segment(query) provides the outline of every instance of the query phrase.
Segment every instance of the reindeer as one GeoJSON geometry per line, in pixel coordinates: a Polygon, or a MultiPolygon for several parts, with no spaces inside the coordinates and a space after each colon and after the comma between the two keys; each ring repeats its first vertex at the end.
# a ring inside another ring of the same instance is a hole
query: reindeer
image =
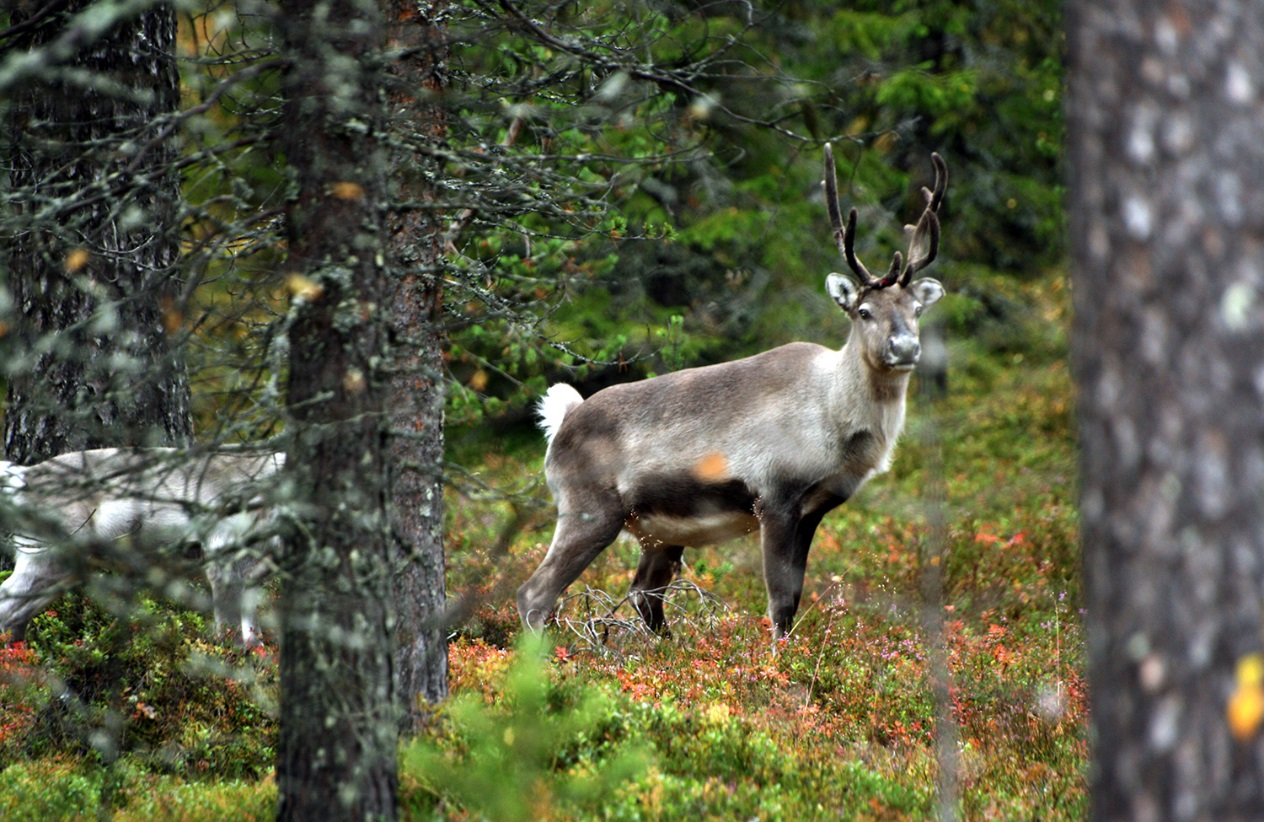
{"type": "Polygon", "coordinates": [[[558,506],[557,528],[544,560],[517,592],[519,614],[528,629],[541,629],[561,594],[625,528],[638,542],[642,551],[629,596],[650,630],[664,630],[663,593],[681,567],[683,548],[711,544],[759,531],[773,638],[786,637],[799,606],[811,540],[824,515],[852,497],[868,479],[887,470],[904,423],[907,385],[920,356],[918,317],[945,294],[942,285],[932,278],[910,279],[936,259],[939,236],[938,214],[947,184],[947,168],[939,154],[933,154],[934,189],[923,189],[926,205],[911,234],[907,261],[897,250],[887,275],[875,278],[855,255],[856,209],[842,225],[832,149],[825,146],[825,194],[836,245],[857,281],[833,272],[826,278],[826,290],[851,321],[850,336],[841,351],[799,341],[733,362],[684,370],[643,381],[604,388],[585,401],[571,385],[553,384],[537,407],[548,444],[544,473],[558,506]]]}
{"type": "Polygon", "coordinates": [[[16,569],[0,588],[0,632],[8,630],[15,641],[22,638],[29,622],[90,564],[122,564],[136,570],[176,557],[155,553],[155,549],[200,544],[211,589],[216,627],[239,627],[244,645],[258,643],[251,586],[261,574],[258,559],[245,549],[267,536],[271,513],[263,507],[257,483],[283,468],[285,454],[238,451],[192,454],[171,448],[104,449],[71,452],[28,467],[0,462],[0,513],[16,549],[16,569]]]}

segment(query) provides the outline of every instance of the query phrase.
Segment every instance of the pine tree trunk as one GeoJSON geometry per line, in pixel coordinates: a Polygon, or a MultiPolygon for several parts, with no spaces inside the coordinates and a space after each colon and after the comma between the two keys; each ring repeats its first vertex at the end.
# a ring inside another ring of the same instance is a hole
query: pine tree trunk
{"type": "Polygon", "coordinates": [[[286,469],[294,481],[299,522],[288,544],[281,600],[281,734],[278,755],[279,818],[299,820],[386,819],[396,816],[398,716],[393,685],[392,549],[388,521],[386,433],[382,366],[387,350],[387,289],[384,155],[377,138],[382,121],[374,59],[379,55],[383,31],[373,4],[351,0],[287,0],[282,5],[289,68],[281,139],[296,189],[289,207],[289,271],[297,305],[290,331],[291,444],[286,469]]]}
{"type": "MultiPolygon", "coordinates": [[[[109,445],[186,443],[191,435],[190,384],[178,349],[181,324],[178,275],[180,186],[176,146],[161,133],[180,100],[174,53],[176,25],[172,6],[161,3],[116,25],[106,36],[86,44],[62,68],[75,74],[25,85],[9,102],[10,176],[10,219],[16,230],[7,245],[8,283],[16,307],[7,365],[23,364],[9,373],[4,437],[7,459],[29,464],[66,451],[109,445]],[[88,71],[96,78],[89,86],[81,81],[88,71]]],[[[54,5],[33,4],[34,13],[13,12],[10,23],[32,25],[12,43],[13,49],[33,49],[63,35],[72,16],[91,4],[86,0],[71,0],[54,5]]]]}
{"type": "MultiPolygon", "coordinates": [[[[445,603],[445,568],[443,544],[443,439],[442,282],[439,271],[443,225],[435,212],[417,208],[392,214],[390,248],[398,276],[392,283],[391,318],[394,353],[390,384],[391,452],[396,474],[393,481],[393,529],[398,550],[396,588],[398,615],[396,663],[397,687],[402,703],[401,728],[405,733],[418,730],[423,719],[422,702],[437,703],[447,696],[447,643],[443,618],[445,603]]],[[[440,140],[446,133],[446,117],[440,102],[448,49],[440,4],[387,0],[389,49],[409,55],[394,66],[388,99],[395,132],[440,140]]],[[[423,203],[434,198],[423,173],[430,161],[406,151],[397,151],[391,163],[395,202],[423,203]]]]}
{"type": "Polygon", "coordinates": [[[1070,205],[1075,281],[1074,365],[1079,388],[1082,455],[1082,530],[1088,619],[1093,732],[1092,808],[1095,819],[1264,819],[1264,739],[1260,732],[1264,638],[1264,316],[1264,156],[1259,134],[1264,118],[1264,5],[1204,1],[1180,4],[1075,0],[1070,10],[1070,205]]]}

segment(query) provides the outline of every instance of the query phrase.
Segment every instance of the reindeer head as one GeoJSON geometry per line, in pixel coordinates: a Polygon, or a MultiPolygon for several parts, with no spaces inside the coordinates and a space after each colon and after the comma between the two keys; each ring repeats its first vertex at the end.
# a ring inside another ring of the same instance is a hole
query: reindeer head
{"type": "Polygon", "coordinates": [[[910,235],[907,259],[897,250],[887,275],[875,278],[855,255],[854,246],[857,212],[852,208],[845,227],[842,222],[838,199],[835,166],[831,146],[825,145],[825,177],[827,206],[835,239],[842,256],[858,280],[834,272],[827,277],[827,291],[854,323],[853,334],[860,334],[862,356],[871,367],[881,370],[906,371],[914,368],[920,356],[918,320],[923,311],[943,296],[945,288],[937,281],[929,277],[911,281],[912,275],[928,266],[937,256],[940,226],[937,215],[947,185],[947,167],[938,153],[931,154],[936,176],[933,190],[922,188],[927,204],[916,224],[904,227],[910,235]]]}

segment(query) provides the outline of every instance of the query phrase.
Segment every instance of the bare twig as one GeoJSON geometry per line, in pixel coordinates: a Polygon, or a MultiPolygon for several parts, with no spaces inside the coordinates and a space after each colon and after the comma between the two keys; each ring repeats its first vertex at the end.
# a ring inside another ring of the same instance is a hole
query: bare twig
{"type": "MultiPolygon", "coordinates": [[[[617,598],[602,590],[587,588],[560,600],[555,619],[557,625],[572,633],[586,649],[601,655],[623,655],[628,649],[622,639],[630,639],[642,646],[646,639],[656,637],[637,614],[625,618],[615,615],[624,604],[630,602],[630,594],[617,598]]],[[[702,631],[708,630],[716,620],[730,611],[729,606],[719,597],[688,580],[676,579],[661,591],[648,594],[661,596],[665,605],[673,611],[672,621],[702,631]]]]}
{"type": "MultiPolygon", "coordinates": [[[[450,257],[457,256],[456,242],[459,238],[476,212],[475,208],[470,205],[461,210],[451,222],[443,237],[442,244],[444,254],[450,257]]],[[[509,148],[515,143],[523,127],[525,120],[524,116],[518,115],[512,120],[506,133],[500,142],[501,148],[509,148]]]]}

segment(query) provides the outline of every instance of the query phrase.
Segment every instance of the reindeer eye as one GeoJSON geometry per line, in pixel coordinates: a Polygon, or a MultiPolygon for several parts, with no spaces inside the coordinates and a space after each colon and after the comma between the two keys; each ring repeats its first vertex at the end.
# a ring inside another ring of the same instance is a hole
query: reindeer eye
{"type": "Polygon", "coordinates": [[[922,315],[924,308],[922,304],[917,304],[914,308],[913,312],[915,317],[918,318],[922,315]]]}
{"type": "Polygon", "coordinates": [[[869,308],[863,306],[857,309],[857,313],[860,318],[867,321],[873,319],[873,315],[869,308]]]}

